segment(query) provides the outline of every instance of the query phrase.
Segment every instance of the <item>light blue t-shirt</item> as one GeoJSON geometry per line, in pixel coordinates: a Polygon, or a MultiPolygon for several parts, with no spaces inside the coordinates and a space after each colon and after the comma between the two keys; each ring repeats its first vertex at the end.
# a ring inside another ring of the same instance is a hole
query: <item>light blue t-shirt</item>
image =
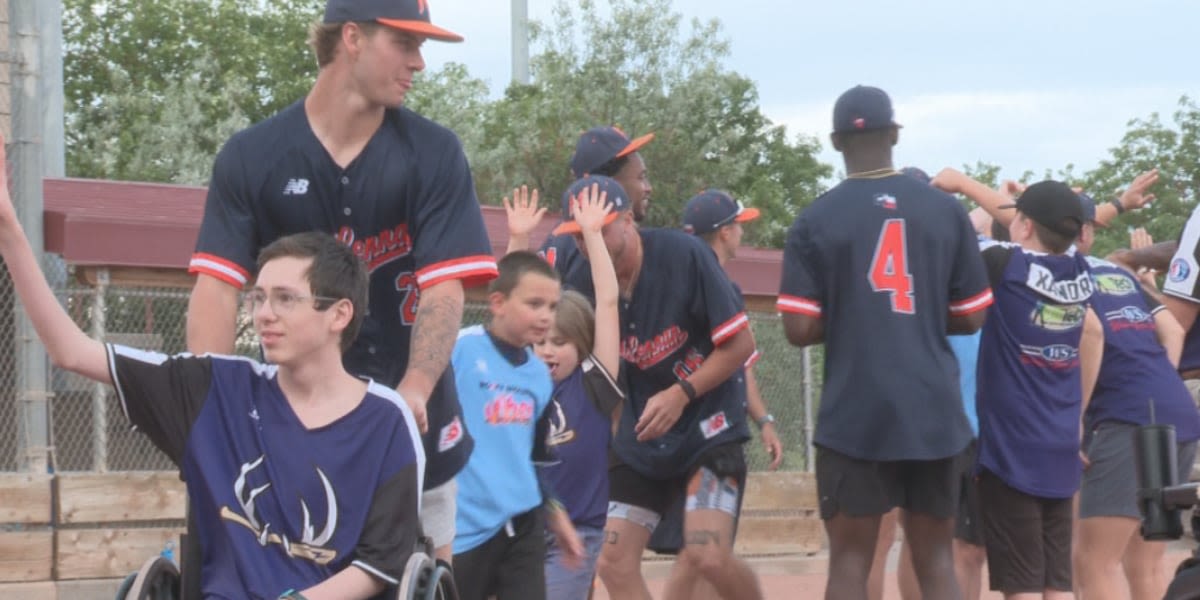
{"type": "Polygon", "coordinates": [[[542,504],[542,498],[532,457],[537,423],[550,401],[553,384],[547,366],[528,348],[524,349],[528,356],[523,364],[515,365],[504,356],[482,326],[471,326],[460,331],[451,359],[465,424],[475,440],[475,447],[466,465],[457,477],[456,535],[453,544],[454,554],[466,552],[491,539],[509,520],[542,504]]]}
{"type": "Polygon", "coordinates": [[[959,379],[963,405],[972,430],[977,439],[979,432],[978,418],[975,399],[976,389],[976,368],[981,332],[977,331],[973,334],[948,336],[948,340],[959,366],[959,379]]]}

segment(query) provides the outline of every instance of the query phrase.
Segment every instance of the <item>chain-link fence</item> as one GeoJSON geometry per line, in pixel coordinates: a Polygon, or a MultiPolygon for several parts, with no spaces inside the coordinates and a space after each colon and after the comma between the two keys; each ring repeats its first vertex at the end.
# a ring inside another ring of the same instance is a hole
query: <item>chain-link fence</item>
{"type": "MultiPolygon", "coordinates": [[[[50,437],[53,467],[60,471],[108,471],[172,469],[170,462],[143,436],[131,430],[112,389],[59,369],[51,370],[50,437]]],[[[48,256],[46,271],[69,314],[91,337],[170,354],[184,351],[188,290],[173,288],[133,288],[104,285],[84,286],[68,275],[61,261],[48,256]]],[[[808,358],[785,341],[778,314],[752,313],[751,321],[762,359],[754,366],[764,401],[777,420],[776,428],[785,449],[782,470],[804,470],[808,468],[812,414],[807,407],[813,401],[819,381],[809,379],[807,372],[819,378],[819,349],[808,358]]],[[[14,385],[15,352],[1,352],[0,357],[0,388],[9,400],[0,404],[0,471],[20,470],[19,395],[14,385]]],[[[5,272],[0,280],[0,305],[9,308],[0,312],[0,332],[13,331],[12,289],[5,272]]],[[[766,470],[770,461],[761,444],[757,427],[751,427],[755,437],[746,447],[751,470],[766,470]]],[[[237,351],[250,355],[256,354],[255,342],[243,314],[237,351]]],[[[465,308],[464,324],[482,323],[486,317],[486,306],[472,303],[465,308]]]]}

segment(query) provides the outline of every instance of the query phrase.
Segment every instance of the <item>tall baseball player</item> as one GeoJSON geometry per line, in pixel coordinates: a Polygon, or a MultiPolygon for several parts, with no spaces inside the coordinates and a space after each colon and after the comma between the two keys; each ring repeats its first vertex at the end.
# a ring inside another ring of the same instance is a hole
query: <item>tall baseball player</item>
{"type": "Polygon", "coordinates": [[[799,215],[787,235],[779,305],[788,341],[800,347],[825,342],[825,380],[814,442],[817,447],[816,470],[821,512],[830,540],[829,598],[864,599],[881,516],[896,506],[906,510],[904,526],[923,595],[927,599],[959,598],[951,546],[959,489],[960,457],[973,437],[958,390],[956,361],[945,334],[977,331],[993,298],[967,215],[955,199],[893,169],[892,150],[900,135],[888,94],[877,88],[858,86],[841,95],[834,106],[832,144],[843,155],[848,176],[799,215]]]}
{"type": "MultiPolygon", "coordinates": [[[[742,447],[749,434],[745,420],[744,388],[731,378],[753,352],[753,340],[740,297],[734,294],[712,251],[695,237],[673,229],[637,229],[630,205],[609,194],[614,204],[602,233],[615,268],[620,291],[621,350],[627,394],[612,449],[618,462],[611,468],[609,516],[598,571],[612,597],[650,599],[641,571],[641,557],[652,532],[667,511],[684,511],[684,548],[677,559],[712,584],[724,599],[762,597],[754,571],[732,554],[734,523],[747,472],[742,447]]],[[[577,235],[579,225],[568,219],[555,233],[577,235]]],[[[665,598],[687,598],[687,590],[669,584],[665,598]]],[[[575,287],[580,276],[567,272],[565,284],[575,287]]]]}
{"type": "Polygon", "coordinates": [[[449,560],[454,531],[454,476],[467,461],[472,445],[462,422],[452,377],[445,369],[461,322],[465,287],[496,276],[496,266],[483,224],[468,164],[458,140],[451,131],[401,107],[415,73],[423,69],[422,46],[426,40],[459,41],[463,38],[430,23],[428,2],[421,0],[328,0],[323,22],[314,27],[310,41],[321,67],[310,95],[276,115],[234,135],[217,156],[197,246],[188,271],[198,276],[188,307],[188,347],[193,352],[231,353],[233,347],[238,291],[254,276],[254,258],[259,248],[286,234],[314,230],[336,235],[367,263],[371,280],[369,314],[354,345],[344,354],[347,370],[397,389],[416,414],[428,458],[422,516],[425,533],[433,538],[439,557],[449,560]]]}

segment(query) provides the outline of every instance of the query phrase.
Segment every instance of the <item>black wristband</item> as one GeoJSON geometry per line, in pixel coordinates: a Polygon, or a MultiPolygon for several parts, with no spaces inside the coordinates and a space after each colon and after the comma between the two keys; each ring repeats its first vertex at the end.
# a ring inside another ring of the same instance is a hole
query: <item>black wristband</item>
{"type": "Polygon", "coordinates": [[[677,382],[690,401],[695,401],[697,397],[697,392],[693,385],[687,379],[681,379],[677,382]]]}
{"type": "Polygon", "coordinates": [[[1127,210],[1121,203],[1119,198],[1113,198],[1110,202],[1116,210],[1118,215],[1123,213],[1127,210]]]}

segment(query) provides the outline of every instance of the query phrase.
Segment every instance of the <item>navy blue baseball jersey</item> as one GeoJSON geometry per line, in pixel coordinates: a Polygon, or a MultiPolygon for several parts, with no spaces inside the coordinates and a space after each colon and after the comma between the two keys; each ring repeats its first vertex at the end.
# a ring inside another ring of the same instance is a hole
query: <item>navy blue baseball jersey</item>
{"type": "MultiPolygon", "coordinates": [[[[368,264],[370,275],[369,310],[358,339],[345,354],[346,369],[394,388],[401,381],[408,362],[411,327],[415,319],[421,290],[446,280],[461,279],[466,286],[496,277],[496,264],[484,226],[466,158],[454,133],[406,109],[387,109],[382,125],[355,159],[344,168],[336,164],[311,129],[301,101],[276,115],[234,135],[217,155],[196,250],[188,272],[210,275],[241,289],[251,277],[259,250],[280,237],[304,231],[325,231],[338,236],[368,264]]],[[[429,427],[424,439],[429,458],[426,486],[434,487],[450,479],[466,462],[472,443],[462,423],[451,371],[445,372],[427,406],[429,427]]]]}
{"type": "Polygon", "coordinates": [[[942,459],[961,452],[973,437],[959,394],[957,361],[946,338],[948,317],[987,309],[993,299],[966,212],[954,198],[904,174],[871,179],[847,179],[825,193],[799,215],[789,231],[785,247],[778,310],[820,319],[824,328],[824,381],[814,443],[859,459],[877,461],[942,459]]]}
{"type": "Polygon", "coordinates": [[[1079,487],[1082,465],[1079,458],[1082,397],[1079,347],[1088,304],[1094,284],[1085,259],[1078,254],[1050,255],[1028,251],[1015,244],[985,241],[980,244],[995,296],[982,331],[977,371],[977,406],[979,422],[979,465],[991,471],[1011,487],[1033,496],[1048,498],[1070,498],[1079,487]]]}
{"type": "Polygon", "coordinates": [[[389,584],[397,585],[417,540],[419,505],[424,456],[413,415],[395,391],[371,382],[357,408],[328,425],[308,430],[299,420],[278,385],[276,368],[242,358],[186,355],[171,356],[108,345],[110,373],[123,410],[129,421],[180,467],[186,481],[191,510],[196,519],[202,557],[202,589],[205,598],[277,598],[284,590],[308,588],[353,565],[389,584]]]}
{"type": "MultiPolygon", "coordinates": [[[[1200,205],[1192,213],[1181,232],[1178,242],[1178,248],[1170,264],[1162,289],[1163,293],[1194,303],[1200,303],[1200,205]]],[[[1182,371],[1192,371],[1200,368],[1200,319],[1197,320],[1187,333],[1178,369],[1182,371]]]]}
{"type": "MultiPolygon", "coordinates": [[[[622,381],[627,394],[612,449],[624,463],[647,477],[665,479],[683,476],[703,451],[720,444],[749,440],[745,407],[745,386],[730,378],[689,404],[671,430],[655,440],[639,442],[633,429],[650,398],[693,373],[715,348],[750,326],[740,297],[735,295],[712,250],[696,237],[673,229],[644,229],[639,231],[643,246],[643,264],[630,298],[620,303],[622,381]]],[[[563,273],[564,284],[578,290],[579,271],[563,273]]]]}
{"type": "Polygon", "coordinates": [[[1136,279],[1124,269],[1108,261],[1089,256],[1087,260],[1095,282],[1095,290],[1091,299],[1092,306],[1104,326],[1104,352],[1097,382],[1085,418],[1090,428],[1106,421],[1117,421],[1137,425],[1150,425],[1150,402],[1154,404],[1155,422],[1175,426],[1177,442],[1200,440],[1200,413],[1171,363],[1166,351],[1158,339],[1154,315],[1166,308],[1144,291],[1136,279]]]}

